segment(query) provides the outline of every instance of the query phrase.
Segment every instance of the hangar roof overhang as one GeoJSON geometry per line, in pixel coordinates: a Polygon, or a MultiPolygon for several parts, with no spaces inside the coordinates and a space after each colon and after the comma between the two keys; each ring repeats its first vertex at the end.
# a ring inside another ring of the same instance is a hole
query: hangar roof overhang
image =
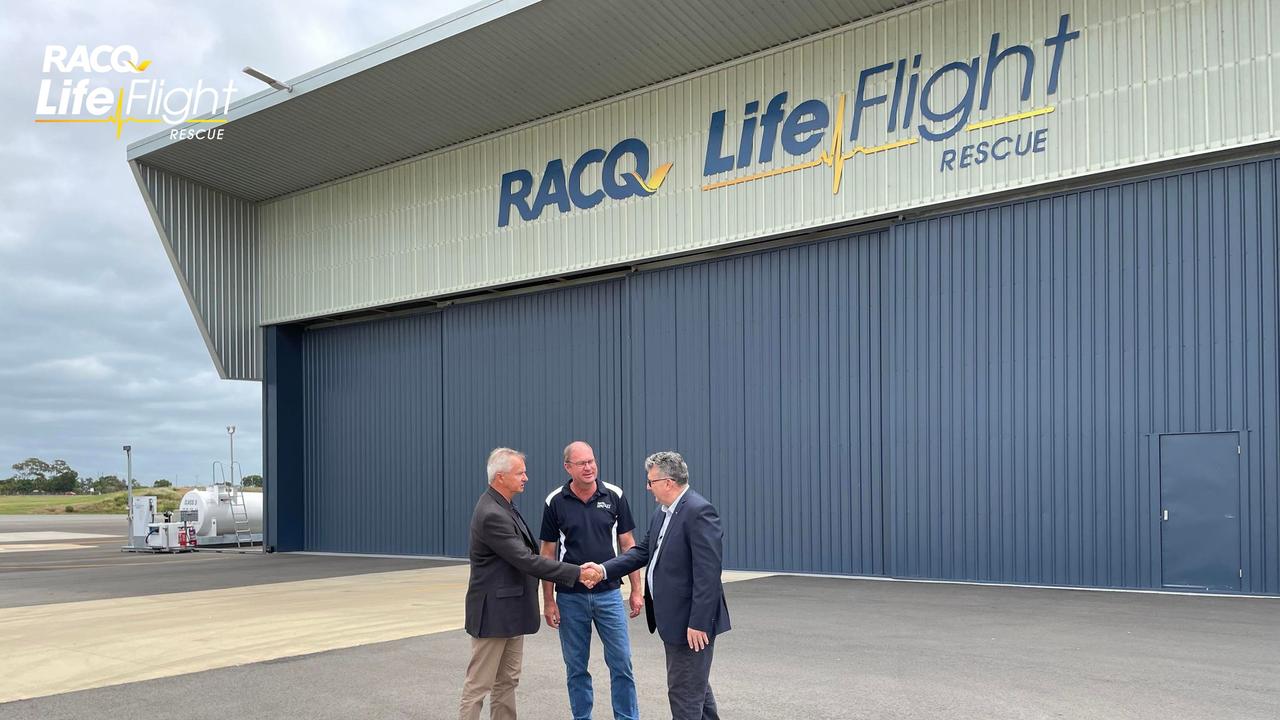
{"type": "Polygon", "coordinates": [[[172,140],[167,130],[129,145],[127,157],[252,202],[266,200],[453,145],[674,78],[913,3],[907,0],[536,0],[487,0],[287,82],[293,91],[265,90],[232,104],[227,114],[226,133],[220,141],[172,140]]]}

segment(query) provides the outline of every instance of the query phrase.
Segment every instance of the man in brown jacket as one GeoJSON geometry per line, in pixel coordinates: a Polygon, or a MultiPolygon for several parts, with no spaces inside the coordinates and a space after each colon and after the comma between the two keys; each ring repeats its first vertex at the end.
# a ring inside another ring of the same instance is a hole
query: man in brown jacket
{"type": "Polygon", "coordinates": [[[486,694],[490,696],[490,717],[494,720],[513,720],[517,717],[515,695],[521,669],[523,636],[537,632],[541,621],[537,590],[538,578],[572,586],[580,580],[589,586],[601,579],[598,574],[539,555],[534,536],[511,499],[522,491],[528,480],[523,453],[507,448],[497,448],[490,453],[487,463],[489,487],[476,503],[470,527],[470,577],[465,606],[465,629],[472,637],[472,656],[468,666],[460,706],[460,720],[478,720],[486,694]]]}

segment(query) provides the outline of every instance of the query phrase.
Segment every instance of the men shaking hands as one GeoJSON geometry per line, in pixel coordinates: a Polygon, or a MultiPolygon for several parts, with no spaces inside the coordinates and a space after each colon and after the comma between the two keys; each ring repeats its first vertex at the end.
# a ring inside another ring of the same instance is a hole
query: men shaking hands
{"type": "Polygon", "coordinates": [[[600,565],[593,563],[584,563],[580,568],[580,582],[588,588],[593,589],[603,578],[603,572],[600,565]]]}

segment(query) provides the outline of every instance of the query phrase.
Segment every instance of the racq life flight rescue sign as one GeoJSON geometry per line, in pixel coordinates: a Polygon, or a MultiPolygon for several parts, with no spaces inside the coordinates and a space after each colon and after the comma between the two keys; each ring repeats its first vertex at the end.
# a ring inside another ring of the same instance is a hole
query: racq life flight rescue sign
{"type": "MultiPolygon", "coordinates": [[[[1055,112],[1051,103],[976,122],[970,119],[991,107],[996,71],[1004,64],[1014,65],[1019,80],[1018,101],[1025,106],[1030,101],[1038,63],[1044,64],[1042,98],[1051,99],[1058,93],[1060,75],[1069,44],[1081,35],[1071,28],[1070,13],[1059,16],[1056,31],[1037,44],[1004,43],[1000,32],[992,33],[984,53],[947,62],[923,76],[921,52],[860,70],[852,96],[840,91],[833,107],[821,98],[809,98],[791,105],[791,91],[779,90],[763,106],[757,98],[744,103],[741,118],[730,128],[728,108],[710,114],[702,169],[703,191],[718,190],[794,172],[824,167],[830,171],[832,194],[840,193],[845,164],[861,156],[897,151],[923,142],[941,143],[964,131],[1010,125],[1010,133],[939,151],[937,172],[947,172],[1047,151],[1049,141],[1048,128],[1014,129],[1020,122],[1055,112]],[[871,146],[860,144],[864,126],[878,122],[894,140],[871,146]],[[945,101],[938,100],[947,81],[960,84],[962,92],[945,101]],[[787,164],[756,172],[750,171],[777,159],[787,164]],[[887,88],[873,90],[875,81],[891,78],[887,88]],[[724,179],[717,178],[733,171],[747,171],[745,175],[724,179]]],[[[550,159],[536,180],[529,169],[504,172],[500,182],[498,227],[508,226],[514,209],[523,221],[536,220],[550,206],[562,213],[594,207],[605,199],[624,200],[631,197],[648,197],[656,193],[674,164],[666,162],[650,177],[650,149],[641,138],[622,139],[608,152],[595,147],[581,154],[566,172],[563,159],[550,159]],[[598,178],[599,187],[588,190],[586,181],[598,178]],[[630,157],[629,168],[619,161],[630,157]]]]}
{"type": "Polygon", "coordinates": [[[283,322],[324,313],[611,267],[821,228],[1178,158],[1277,142],[1280,133],[1280,14],[1256,0],[924,0],[907,7],[399,164],[259,205],[264,271],[280,281],[263,298],[265,321],[283,322]]]}

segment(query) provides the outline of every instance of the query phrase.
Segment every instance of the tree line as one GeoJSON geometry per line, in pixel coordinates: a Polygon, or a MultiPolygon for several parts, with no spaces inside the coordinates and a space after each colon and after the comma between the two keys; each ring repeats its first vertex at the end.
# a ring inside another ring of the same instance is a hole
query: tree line
{"type": "MultiPolygon", "coordinates": [[[[95,493],[99,494],[124,491],[126,487],[125,481],[115,475],[105,475],[95,478],[91,476],[83,477],[63,460],[59,459],[49,462],[32,457],[12,465],[13,475],[0,481],[0,495],[59,494],[73,492],[83,494],[95,493]]],[[[262,478],[258,475],[244,476],[242,483],[247,487],[262,487],[262,478]]],[[[167,478],[154,481],[152,487],[173,487],[167,478]]],[[[132,482],[134,488],[143,487],[136,479],[132,482]]]]}

